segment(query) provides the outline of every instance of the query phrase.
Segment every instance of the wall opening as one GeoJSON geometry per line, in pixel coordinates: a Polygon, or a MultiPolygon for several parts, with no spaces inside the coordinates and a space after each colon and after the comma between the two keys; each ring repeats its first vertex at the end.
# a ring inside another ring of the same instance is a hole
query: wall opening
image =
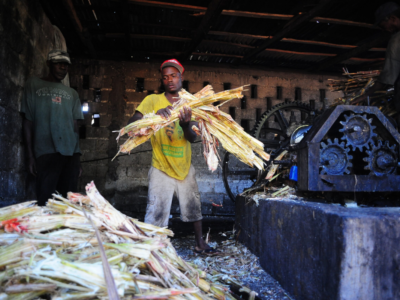
{"type": "Polygon", "coordinates": [[[320,102],[324,102],[324,100],[326,97],[326,91],[327,90],[323,89],[318,90],[320,91],[320,102]]]}
{"type": "Polygon", "coordinates": [[[246,109],[247,107],[247,100],[245,95],[241,100],[241,109],[246,109]]]}
{"type": "Polygon", "coordinates": [[[234,120],[235,120],[236,116],[236,107],[229,107],[229,113],[234,120]]]}
{"type": "Polygon", "coordinates": [[[282,100],[282,88],[281,86],[277,86],[276,92],[277,92],[276,98],[279,100],[282,100]]]}
{"type": "Polygon", "coordinates": [[[143,92],[144,90],[144,78],[137,78],[136,87],[136,92],[143,92]]]}
{"type": "Polygon", "coordinates": [[[271,97],[267,97],[266,99],[267,105],[267,111],[271,109],[272,107],[272,98],[271,97]]]}
{"type": "Polygon", "coordinates": [[[94,91],[94,102],[101,102],[101,89],[99,88],[95,88],[94,91]]]}
{"type": "Polygon", "coordinates": [[[92,116],[92,121],[91,123],[92,127],[100,127],[100,114],[98,113],[93,113],[92,116]]]}
{"type": "Polygon", "coordinates": [[[242,119],[241,121],[241,125],[243,128],[245,132],[249,133],[250,131],[250,121],[247,119],[242,119]]]}
{"type": "Polygon", "coordinates": [[[82,86],[83,89],[89,89],[89,75],[83,75],[82,86]]]}
{"type": "Polygon", "coordinates": [[[251,98],[257,98],[257,85],[251,85],[251,98]]]}
{"type": "Polygon", "coordinates": [[[223,83],[223,89],[226,90],[230,90],[231,88],[231,83],[223,83]]]}
{"type": "Polygon", "coordinates": [[[302,99],[302,92],[300,87],[296,87],[295,90],[295,98],[294,96],[295,101],[301,101],[302,99]]]}
{"type": "Polygon", "coordinates": [[[256,121],[259,121],[261,118],[262,111],[261,108],[256,108],[256,121]]]}
{"type": "Polygon", "coordinates": [[[82,111],[83,113],[87,113],[89,111],[89,107],[88,102],[83,102],[82,105],[82,111]]]}
{"type": "Polygon", "coordinates": [[[184,89],[189,92],[189,81],[185,80],[182,82],[182,85],[183,89],[184,89]]]}

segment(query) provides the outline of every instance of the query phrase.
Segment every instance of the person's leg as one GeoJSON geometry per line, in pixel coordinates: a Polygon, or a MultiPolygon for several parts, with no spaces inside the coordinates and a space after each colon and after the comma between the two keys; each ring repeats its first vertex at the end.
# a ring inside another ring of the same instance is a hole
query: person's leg
{"type": "Polygon", "coordinates": [[[181,213],[181,218],[183,222],[189,222],[193,223],[195,236],[196,250],[198,251],[210,249],[211,247],[207,245],[203,238],[202,227],[201,200],[196,179],[195,178],[195,170],[192,165],[186,178],[182,181],[178,181],[177,188],[177,193],[179,201],[181,213]]]}
{"type": "Polygon", "coordinates": [[[211,249],[211,247],[205,242],[203,238],[202,225],[202,220],[198,220],[198,221],[193,222],[195,237],[196,246],[196,250],[204,250],[211,249]]]}
{"type": "Polygon", "coordinates": [[[57,191],[66,198],[68,192],[77,192],[79,175],[79,167],[80,155],[76,153],[72,156],[63,156],[66,162],[63,166],[57,185],[57,191]]]}
{"type": "Polygon", "coordinates": [[[173,178],[172,178],[163,172],[153,167],[151,167],[148,174],[149,182],[148,198],[145,219],[145,223],[149,223],[156,226],[163,227],[168,226],[170,211],[174,190],[175,183],[173,178]]]}
{"type": "Polygon", "coordinates": [[[37,170],[36,185],[38,205],[43,206],[45,205],[48,199],[52,197],[52,194],[56,192],[57,187],[57,183],[64,164],[63,156],[58,153],[53,153],[51,154],[46,154],[41,156],[36,160],[37,170]]]}

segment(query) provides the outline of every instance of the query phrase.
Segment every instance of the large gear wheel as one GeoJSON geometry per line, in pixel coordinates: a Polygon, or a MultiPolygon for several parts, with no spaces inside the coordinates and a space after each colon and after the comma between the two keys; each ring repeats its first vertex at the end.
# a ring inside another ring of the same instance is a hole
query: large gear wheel
{"type": "Polygon", "coordinates": [[[354,114],[349,115],[344,115],[346,121],[339,121],[344,127],[338,131],[341,132],[345,135],[341,139],[346,141],[346,147],[352,146],[354,152],[357,148],[362,152],[364,147],[369,150],[369,144],[373,142],[372,138],[377,135],[372,131],[377,127],[372,125],[372,118],[368,120],[366,115],[354,114]]]}
{"type": "Polygon", "coordinates": [[[351,150],[349,148],[345,148],[345,143],[343,142],[339,144],[339,139],[335,138],[333,143],[331,139],[327,140],[328,145],[321,141],[320,160],[321,174],[338,175],[348,174],[351,172],[348,168],[353,166],[350,161],[353,157],[347,153],[351,150]]]}
{"type": "Polygon", "coordinates": [[[383,144],[381,140],[378,140],[377,146],[373,145],[371,151],[366,151],[369,156],[362,159],[369,164],[363,168],[370,171],[370,175],[382,176],[386,175],[391,174],[396,171],[398,164],[398,157],[395,150],[396,145],[390,146],[388,140],[383,144]]]}
{"type": "MultiPolygon", "coordinates": [[[[263,113],[260,118],[256,123],[252,132],[254,137],[264,143],[264,150],[271,155],[271,159],[267,164],[275,159],[282,151],[290,146],[293,148],[297,145],[291,145],[291,136],[295,131],[296,137],[292,140],[296,143],[299,142],[306,131],[302,128],[306,125],[310,125],[312,121],[313,112],[310,106],[304,102],[293,102],[281,103],[274,106],[269,110],[263,113]],[[301,127],[301,132],[298,131],[301,127]]],[[[255,168],[251,168],[241,162],[233,155],[226,151],[223,161],[223,182],[226,190],[231,200],[235,201],[236,195],[242,192],[242,190],[256,184],[261,178],[261,173],[255,168]]]]}

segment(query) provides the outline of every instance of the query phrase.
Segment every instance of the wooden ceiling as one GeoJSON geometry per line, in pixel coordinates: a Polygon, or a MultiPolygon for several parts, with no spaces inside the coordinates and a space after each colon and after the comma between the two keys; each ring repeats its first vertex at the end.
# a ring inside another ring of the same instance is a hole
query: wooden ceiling
{"type": "Polygon", "coordinates": [[[245,65],[261,68],[280,68],[301,69],[313,72],[319,71],[340,72],[344,66],[353,71],[380,68],[385,56],[385,48],[390,37],[373,25],[375,11],[383,1],[375,0],[287,0],[273,1],[217,0],[176,0],[164,1],[142,0],[41,0],[42,5],[53,24],[59,27],[65,36],[72,57],[81,57],[112,60],[147,61],[158,61],[174,57],[182,61],[204,64],[245,65]]]}

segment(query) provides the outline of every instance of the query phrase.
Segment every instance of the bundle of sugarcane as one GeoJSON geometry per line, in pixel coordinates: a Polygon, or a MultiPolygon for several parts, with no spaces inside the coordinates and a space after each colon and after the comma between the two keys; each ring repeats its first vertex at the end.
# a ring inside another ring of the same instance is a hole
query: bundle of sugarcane
{"type": "Polygon", "coordinates": [[[368,71],[361,71],[354,73],[349,73],[345,68],[343,74],[349,78],[347,79],[327,79],[331,82],[328,85],[330,91],[342,91],[346,94],[351,93],[357,91],[361,88],[365,87],[370,80],[370,79],[375,80],[380,74],[380,70],[368,71]]]}
{"type": "MultiPolygon", "coordinates": [[[[377,78],[380,74],[380,70],[368,71],[362,71],[354,73],[349,73],[345,68],[343,75],[348,76],[348,79],[338,80],[328,79],[332,82],[329,85],[331,91],[341,91],[344,93],[344,97],[340,97],[334,100],[331,106],[335,106],[344,104],[357,105],[364,105],[367,103],[359,103],[357,98],[365,94],[366,91],[375,84],[377,78]]],[[[382,91],[376,91],[373,95],[369,97],[369,105],[376,106],[386,115],[391,116],[397,113],[394,102],[390,101],[393,94],[393,88],[382,91]]]]}
{"type": "Polygon", "coordinates": [[[176,252],[167,236],[173,236],[173,232],[165,228],[161,228],[140,222],[123,214],[112,207],[108,201],[102,197],[92,182],[86,186],[87,196],[69,192],[68,199],[58,195],[48,201],[46,207],[37,207],[34,201],[24,203],[0,209],[0,283],[2,287],[0,299],[38,299],[43,297],[60,300],[73,299],[172,299],[207,300],[212,298],[219,299],[234,299],[222,277],[218,279],[186,263],[176,252]]]}
{"type": "Polygon", "coordinates": [[[204,149],[204,155],[210,171],[215,171],[218,165],[219,156],[217,151],[218,141],[222,144],[223,148],[235,155],[238,159],[247,164],[262,169],[264,165],[263,160],[269,160],[269,155],[264,152],[264,145],[259,141],[244,131],[243,128],[234,121],[231,116],[219,110],[218,106],[236,98],[242,98],[243,87],[225,91],[214,94],[212,87],[208,85],[200,91],[193,95],[182,89],[179,93],[180,100],[175,102],[169,119],[164,119],[160,116],[153,113],[144,115],[143,119],[130,124],[119,131],[118,139],[126,133],[130,137],[121,145],[118,153],[128,153],[133,149],[148,140],[157,131],[175,121],[179,119],[179,110],[185,106],[191,107],[193,116],[199,123],[199,128],[195,127],[192,129],[202,138],[204,149]],[[217,101],[221,103],[217,106],[209,105],[217,101]]]}
{"type": "Polygon", "coordinates": [[[344,71],[343,75],[347,76],[349,78],[347,79],[338,80],[334,79],[327,79],[331,82],[328,84],[330,91],[342,91],[345,96],[335,99],[331,106],[333,107],[338,105],[347,104],[352,104],[353,101],[364,94],[368,89],[374,85],[376,80],[380,73],[380,70],[368,71],[361,71],[354,73],[350,73],[347,69],[343,69],[344,71]]]}

